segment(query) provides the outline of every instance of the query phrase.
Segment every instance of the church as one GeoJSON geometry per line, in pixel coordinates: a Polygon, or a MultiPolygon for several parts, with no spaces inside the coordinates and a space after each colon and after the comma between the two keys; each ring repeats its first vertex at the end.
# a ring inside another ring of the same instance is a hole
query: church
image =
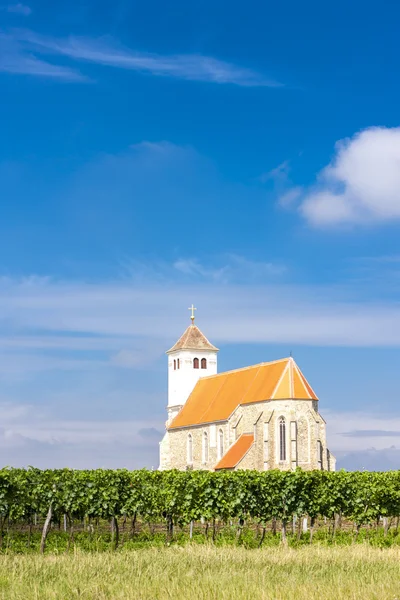
{"type": "Polygon", "coordinates": [[[326,423],[319,411],[317,396],[292,357],[275,360],[221,373],[217,372],[217,355],[219,350],[210,342],[195,324],[194,309],[192,304],[191,323],[176,343],[167,351],[168,361],[168,397],[166,431],[160,445],[160,469],[202,469],[214,471],[221,470],[253,469],[261,471],[272,469],[293,470],[299,467],[306,470],[320,469],[335,471],[335,458],[328,449],[326,438],[326,423]]]}

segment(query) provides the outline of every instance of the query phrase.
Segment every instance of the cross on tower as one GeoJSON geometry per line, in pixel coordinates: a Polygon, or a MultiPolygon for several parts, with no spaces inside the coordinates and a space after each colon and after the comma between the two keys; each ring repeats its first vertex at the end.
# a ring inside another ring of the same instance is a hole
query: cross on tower
{"type": "Polygon", "coordinates": [[[192,322],[192,326],[194,324],[195,316],[194,311],[198,309],[197,308],[196,309],[192,303],[192,306],[187,309],[190,310],[191,310],[191,317],[190,317],[192,322]]]}

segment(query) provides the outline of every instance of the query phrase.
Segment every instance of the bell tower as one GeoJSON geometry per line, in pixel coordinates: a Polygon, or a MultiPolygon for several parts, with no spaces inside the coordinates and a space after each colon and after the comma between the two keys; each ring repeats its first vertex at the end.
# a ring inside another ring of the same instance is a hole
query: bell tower
{"type": "Polygon", "coordinates": [[[168,357],[168,419],[167,423],[169,424],[185,403],[196,384],[199,379],[205,376],[217,374],[217,358],[218,348],[211,344],[209,341],[195,324],[195,316],[194,311],[197,310],[193,305],[189,309],[191,312],[191,323],[173,347],[169,349],[166,353],[168,357]]]}

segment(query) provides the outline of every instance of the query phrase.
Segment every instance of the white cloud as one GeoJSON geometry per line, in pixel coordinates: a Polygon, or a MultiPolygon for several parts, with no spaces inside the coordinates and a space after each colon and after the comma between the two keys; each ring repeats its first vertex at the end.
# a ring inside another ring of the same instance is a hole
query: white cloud
{"type": "Polygon", "coordinates": [[[11,35],[0,32],[0,72],[5,72],[17,74],[23,74],[40,77],[50,78],[56,80],[71,82],[78,82],[88,81],[88,79],[77,71],[68,67],[54,64],[38,58],[34,54],[23,49],[20,43],[11,35]]]}
{"type": "Polygon", "coordinates": [[[347,224],[391,222],[400,218],[400,128],[373,127],[360,132],[350,139],[342,140],[336,145],[335,156],[329,165],[319,173],[316,186],[304,191],[299,209],[303,215],[312,225],[320,227],[347,224]]]}
{"type": "MultiPolygon", "coordinates": [[[[2,420],[0,431],[0,449],[4,464],[15,466],[26,466],[30,464],[43,468],[69,467],[74,468],[118,467],[137,468],[158,466],[158,442],[161,438],[164,427],[163,419],[153,417],[113,418],[110,412],[107,419],[80,418],[74,410],[75,418],[66,418],[56,413],[57,407],[52,408],[30,404],[11,403],[3,401],[0,405],[2,420]]],[[[327,421],[327,432],[329,447],[338,459],[338,468],[354,469],[359,468],[384,470],[394,468],[400,456],[400,418],[379,416],[362,412],[332,412],[324,410],[322,405],[322,412],[327,421]]]]}
{"type": "MultiPolygon", "coordinates": [[[[0,290],[0,325],[3,335],[3,345],[10,345],[10,338],[14,337],[22,352],[24,343],[45,347],[95,348],[115,357],[121,351],[128,351],[130,359],[141,349],[153,356],[162,355],[166,344],[173,341],[186,322],[186,308],[194,300],[199,308],[198,317],[218,343],[293,343],[313,345],[382,346],[400,346],[400,309],[394,301],[365,303],[352,298],[353,288],[325,286],[310,286],[275,284],[244,284],[175,280],[172,276],[168,281],[160,284],[150,279],[137,282],[130,280],[93,283],[51,281],[26,284],[17,280],[3,280],[0,290]]],[[[257,264],[245,262],[243,269],[257,268],[257,264]]],[[[264,267],[261,263],[261,280],[264,267]]]]}
{"type": "MultiPolygon", "coordinates": [[[[266,346],[243,348],[240,354],[234,347],[221,352],[221,364],[226,368],[274,358],[288,353],[294,344],[322,346],[400,346],[400,309],[396,302],[398,295],[392,277],[380,286],[351,281],[342,287],[322,285],[284,285],[279,275],[280,267],[261,256],[257,262],[241,256],[179,256],[175,263],[141,263],[128,261],[123,276],[90,282],[83,280],[55,280],[50,277],[4,278],[0,283],[0,375],[3,394],[12,395],[16,403],[26,401],[35,405],[34,412],[46,425],[45,433],[35,421],[29,430],[30,412],[24,422],[5,424],[3,462],[82,466],[113,465],[139,466],[157,464],[147,453],[157,454],[157,443],[145,450],[136,441],[135,424],[140,421],[142,429],[157,428],[157,424],[147,422],[157,415],[161,423],[165,417],[165,349],[171,346],[189,321],[187,307],[194,301],[197,307],[196,321],[217,346],[260,343],[266,346]],[[94,424],[95,419],[111,422],[110,430],[125,420],[129,425],[121,443],[111,434],[107,439],[103,428],[94,424]],[[382,289],[388,292],[387,301],[382,301],[382,289]],[[53,409],[43,415],[43,404],[53,409]],[[277,344],[274,351],[265,344],[277,344]]],[[[120,156],[103,156],[71,185],[63,185],[68,208],[92,202],[88,213],[102,216],[99,196],[112,200],[113,210],[121,193],[115,193],[115,185],[130,176],[124,192],[129,199],[142,197],[142,190],[155,181],[157,186],[144,198],[161,197],[167,187],[173,188],[174,203],[187,206],[187,197],[196,200],[234,196],[235,189],[226,187],[212,170],[212,183],[202,189],[201,178],[192,174],[210,170],[193,150],[164,143],[142,143],[120,156]],[[187,176],[192,187],[182,189],[175,183],[187,176]]],[[[362,426],[347,422],[344,414],[333,436],[331,448],[338,452],[355,452],[370,440],[341,435],[362,426]]],[[[331,388],[328,374],[318,382],[320,371],[318,359],[305,371],[324,396],[331,388]]],[[[362,403],[350,390],[338,398],[338,404],[362,403]]],[[[78,211],[74,217],[85,228],[92,225],[91,215],[87,223],[78,211]]],[[[372,404],[374,395],[362,378],[367,402],[372,404]]],[[[133,221],[122,211],[130,235],[133,221]]],[[[103,213],[106,229],[110,226],[108,209],[103,213]]],[[[394,426],[383,422],[379,429],[390,431],[394,426]]],[[[302,349],[302,355],[321,353],[302,349]]],[[[379,428],[365,423],[368,431],[379,428]]],[[[377,444],[377,453],[386,450],[377,444]]],[[[170,240],[179,241],[179,233],[170,240]]],[[[327,414],[329,435],[331,420],[327,414]]],[[[385,438],[386,447],[393,441],[385,438]]]]}
{"type": "Polygon", "coordinates": [[[59,39],[43,36],[30,31],[16,31],[14,35],[37,52],[59,54],[76,60],[90,62],[102,65],[148,73],[158,76],[167,76],[187,80],[218,83],[219,84],[232,84],[247,87],[261,86],[276,87],[282,85],[277,82],[266,78],[261,74],[250,69],[238,66],[212,57],[199,54],[186,54],[166,55],[138,52],[119,46],[113,39],[106,36],[98,39],[70,36],[64,39],[59,39]]]}
{"type": "Polygon", "coordinates": [[[14,419],[10,422],[3,421],[2,425],[3,435],[7,444],[12,445],[14,436],[20,436],[24,438],[40,442],[60,444],[95,443],[110,443],[118,441],[125,443],[135,441],[139,441],[137,436],[142,436],[141,430],[151,428],[162,427],[162,423],[150,419],[145,421],[128,419],[103,421],[97,420],[85,420],[73,419],[69,420],[59,419],[43,410],[38,414],[32,406],[27,408],[22,418],[14,419]]]}
{"type": "Polygon", "coordinates": [[[33,405],[12,404],[1,401],[0,406],[2,417],[0,432],[0,448],[2,456],[2,464],[13,466],[27,466],[31,464],[43,468],[54,468],[67,466],[71,468],[94,468],[98,467],[119,468],[127,468],[158,467],[158,444],[164,425],[162,421],[153,418],[145,419],[111,419],[104,420],[86,419],[66,419],[56,415],[47,408],[38,408],[33,405]]]}
{"type": "Polygon", "coordinates": [[[327,422],[327,436],[329,449],[337,456],[337,468],[344,468],[348,470],[385,470],[398,469],[400,457],[400,417],[392,415],[388,416],[385,412],[375,413],[363,411],[357,412],[336,412],[324,410],[322,405],[322,413],[327,422]]]}
{"type": "MultiPolygon", "coordinates": [[[[143,263],[126,258],[116,278],[90,283],[83,281],[58,281],[47,278],[3,279],[0,283],[0,350],[13,355],[13,374],[18,365],[17,354],[21,352],[25,363],[29,352],[36,352],[47,359],[51,351],[54,363],[62,358],[65,370],[80,360],[94,360],[96,367],[111,363],[116,366],[148,364],[163,356],[164,350],[171,346],[187,321],[186,309],[193,301],[199,309],[196,315],[217,344],[259,343],[296,344],[328,346],[400,346],[400,308],[396,303],[399,287],[391,276],[377,289],[374,277],[354,283],[354,267],[349,282],[343,286],[283,284],[283,278],[297,277],[282,265],[262,256],[257,260],[232,254],[212,255],[212,247],[205,243],[202,257],[178,255],[174,262],[156,261],[143,263]]],[[[95,213],[97,235],[106,239],[110,229],[110,211],[117,212],[130,237],[135,217],[136,205],[158,197],[163,205],[186,206],[189,212],[193,203],[208,203],[196,218],[204,220],[204,232],[209,224],[208,207],[221,198],[233,199],[238,206],[245,199],[260,200],[251,187],[239,190],[222,179],[215,167],[191,148],[184,148],[165,142],[144,142],[118,155],[104,155],[87,165],[70,181],[63,181],[58,200],[83,230],[92,227],[95,213]]],[[[179,248],[181,227],[172,230],[172,224],[168,233],[170,241],[179,248]]],[[[281,165],[278,170],[284,172],[287,166],[281,165]]],[[[166,220],[172,215],[168,207],[166,220]]]]}
{"type": "Polygon", "coordinates": [[[0,376],[3,382],[8,381],[21,381],[24,379],[29,379],[34,374],[40,372],[87,370],[104,368],[109,361],[96,359],[96,357],[76,356],[72,357],[70,356],[36,352],[37,353],[27,353],[23,347],[21,350],[13,353],[0,353],[0,376]]]}
{"type": "Polygon", "coordinates": [[[327,422],[329,445],[332,451],[348,452],[361,451],[361,445],[364,449],[371,448],[378,450],[383,450],[391,446],[398,446],[400,450],[400,416],[388,415],[384,412],[376,414],[369,412],[336,412],[324,410],[321,408],[322,413],[327,422]]]}
{"type": "Polygon", "coordinates": [[[16,3],[18,4],[11,4],[3,8],[8,12],[11,13],[20,14],[18,15],[28,16],[32,13],[32,9],[28,6],[21,3],[16,3]]]}
{"type": "MultiPolygon", "coordinates": [[[[349,290],[322,286],[246,285],[206,283],[154,283],[152,269],[148,279],[91,283],[58,281],[48,278],[2,279],[0,287],[0,346],[4,351],[0,358],[2,388],[11,382],[10,390],[23,400],[3,403],[0,407],[2,416],[0,441],[3,463],[17,465],[89,467],[104,466],[157,466],[158,445],[155,434],[149,434],[149,442],[143,441],[143,431],[162,430],[165,399],[165,349],[174,342],[188,321],[187,309],[193,298],[199,310],[196,316],[200,325],[215,344],[261,343],[333,345],[364,346],[400,345],[400,311],[396,303],[378,304],[349,301],[349,290]],[[143,375],[145,363],[159,361],[143,381],[136,383],[143,375]]],[[[388,455],[393,464],[400,452],[389,447],[400,446],[400,417],[361,413],[326,412],[322,401],[321,410],[327,421],[329,446],[345,467],[386,468],[388,455]],[[374,447],[363,457],[359,452],[374,447]]]]}
{"type": "MultiPolygon", "coordinates": [[[[99,342],[98,338],[91,336],[74,336],[52,335],[46,338],[38,335],[22,335],[16,334],[11,336],[0,336],[0,351],[5,350],[9,354],[16,350],[23,348],[29,351],[42,350],[48,350],[55,351],[60,350],[83,351],[92,351],[99,350],[99,342]]],[[[111,351],[120,349],[121,344],[121,337],[108,337],[101,342],[101,347],[111,351]]]]}

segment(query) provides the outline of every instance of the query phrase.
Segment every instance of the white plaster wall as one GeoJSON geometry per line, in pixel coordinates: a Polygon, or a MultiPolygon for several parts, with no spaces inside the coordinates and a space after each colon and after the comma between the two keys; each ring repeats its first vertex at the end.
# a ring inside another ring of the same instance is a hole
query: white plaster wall
{"type": "Polygon", "coordinates": [[[213,351],[178,350],[168,355],[168,408],[176,406],[179,407],[183,406],[194,388],[198,380],[203,377],[217,374],[217,353],[213,351]],[[199,369],[193,369],[193,359],[198,357],[200,364],[199,369]],[[207,363],[207,369],[201,369],[201,359],[206,357],[207,363]],[[174,360],[180,360],[180,368],[174,371],[174,360]]]}

